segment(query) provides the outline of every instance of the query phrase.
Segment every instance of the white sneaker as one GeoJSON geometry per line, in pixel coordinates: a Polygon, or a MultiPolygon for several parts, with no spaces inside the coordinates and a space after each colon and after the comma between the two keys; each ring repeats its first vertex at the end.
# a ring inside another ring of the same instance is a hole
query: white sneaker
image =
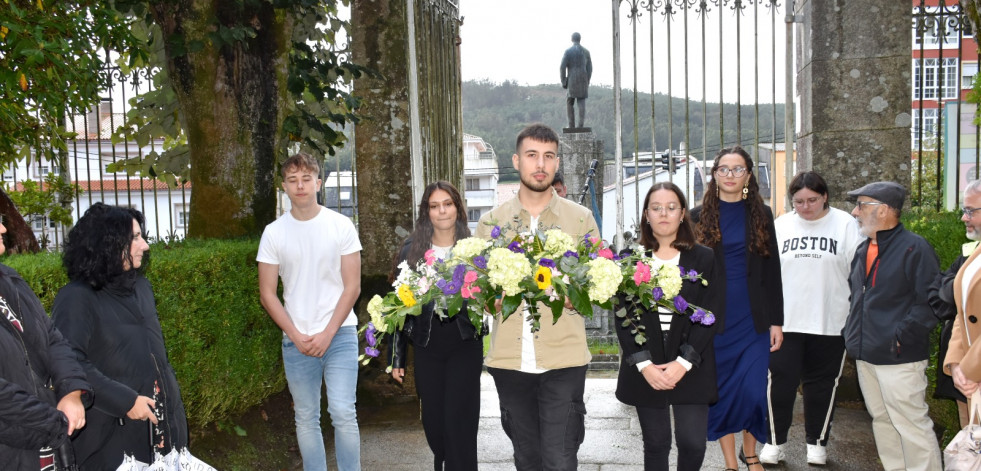
{"type": "Polygon", "coordinates": [[[807,460],[808,464],[815,465],[825,465],[827,461],[827,454],[826,447],[819,445],[815,445],[807,444],[807,460]]]}
{"type": "Polygon", "coordinates": [[[779,462],[784,460],[784,456],[783,445],[776,445],[768,443],[763,446],[763,447],[759,453],[759,460],[765,464],[778,464],[779,462]]]}

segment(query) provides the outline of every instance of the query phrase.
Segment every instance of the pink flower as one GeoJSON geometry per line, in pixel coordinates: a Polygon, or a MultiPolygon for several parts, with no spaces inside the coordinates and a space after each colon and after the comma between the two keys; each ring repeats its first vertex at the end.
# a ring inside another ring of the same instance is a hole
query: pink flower
{"type": "Polygon", "coordinates": [[[471,284],[476,281],[478,277],[477,272],[473,271],[467,271],[464,277],[464,283],[467,284],[471,284]]]}
{"type": "Polygon", "coordinates": [[[643,283],[648,282],[651,278],[651,274],[650,267],[645,263],[638,261],[636,267],[633,277],[636,286],[639,286],[643,283]]]}
{"type": "Polygon", "coordinates": [[[609,259],[609,260],[613,260],[614,256],[614,255],[611,249],[607,248],[602,248],[604,249],[600,249],[597,253],[598,256],[609,259]]]}
{"type": "Polygon", "coordinates": [[[467,283],[461,290],[461,296],[465,299],[475,299],[475,294],[481,292],[481,289],[477,286],[473,286],[467,283]]]}
{"type": "Polygon", "coordinates": [[[436,259],[434,255],[434,249],[429,249],[424,253],[424,257],[425,263],[428,266],[432,266],[436,259]]]}

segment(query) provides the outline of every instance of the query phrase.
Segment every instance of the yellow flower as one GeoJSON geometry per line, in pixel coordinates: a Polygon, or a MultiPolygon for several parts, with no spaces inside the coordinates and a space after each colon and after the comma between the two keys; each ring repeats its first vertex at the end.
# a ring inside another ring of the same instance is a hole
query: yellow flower
{"type": "Polygon", "coordinates": [[[411,290],[409,286],[402,284],[398,289],[397,295],[406,307],[412,307],[417,303],[411,290]]]}
{"type": "Polygon", "coordinates": [[[536,272],[535,276],[535,280],[539,289],[544,290],[551,286],[551,270],[547,267],[539,266],[536,272]]]}

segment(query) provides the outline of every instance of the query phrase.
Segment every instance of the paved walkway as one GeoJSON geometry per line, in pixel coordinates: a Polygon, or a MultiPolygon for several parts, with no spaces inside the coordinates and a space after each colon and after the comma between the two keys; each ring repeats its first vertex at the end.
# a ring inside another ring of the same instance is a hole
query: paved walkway
{"type": "MultiPolygon", "coordinates": [[[[599,471],[643,471],[641,434],[634,408],[621,403],[613,396],[616,384],[615,372],[590,372],[586,383],[585,400],[587,411],[585,440],[579,451],[580,470],[599,471]]],[[[883,469],[878,461],[871,430],[871,421],[865,409],[837,408],[829,449],[829,464],[823,467],[809,467],[806,462],[801,401],[797,400],[794,425],[790,432],[787,463],[766,468],[776,470],[822,470],[874,471],[883,469]]],[[[433,469],[432,458],[416,413],[412,412],[401,417],[388,416],[367,418],[361,422],[363,467],[365,471],[385,470],[428,471],[433,469]]],[[[511,444],[501,428],[499,403],[492,378],[485,372],[481,378],[481,406],[478,455],[481,471],[513,470],[511,444]]],[[[725,465],[717,442],[709,442],[702,470],[721,470],[725,465]]],[[[677,452],[673,449],[671,463],[675,465],[677,452]]],[[[332,455],[327,462],[333,463],[332,455]]]]}

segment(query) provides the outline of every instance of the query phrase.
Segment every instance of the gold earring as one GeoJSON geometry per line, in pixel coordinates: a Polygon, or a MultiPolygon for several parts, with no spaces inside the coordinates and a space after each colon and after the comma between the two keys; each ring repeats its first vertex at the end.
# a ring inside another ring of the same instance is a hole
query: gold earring
{"type": "Polygon", "coordinates": [[[716,194],[717,198],[720,197],[720,188],[721,187],[717,186],[717,190],[716,194]]]}
{"type": "Polygon", "coordinates": [[[748,181],[745,185],[744,183],[744,187],[742,191],[742,199],[745,200],[747,199],[748,195],[748,181]]]}

